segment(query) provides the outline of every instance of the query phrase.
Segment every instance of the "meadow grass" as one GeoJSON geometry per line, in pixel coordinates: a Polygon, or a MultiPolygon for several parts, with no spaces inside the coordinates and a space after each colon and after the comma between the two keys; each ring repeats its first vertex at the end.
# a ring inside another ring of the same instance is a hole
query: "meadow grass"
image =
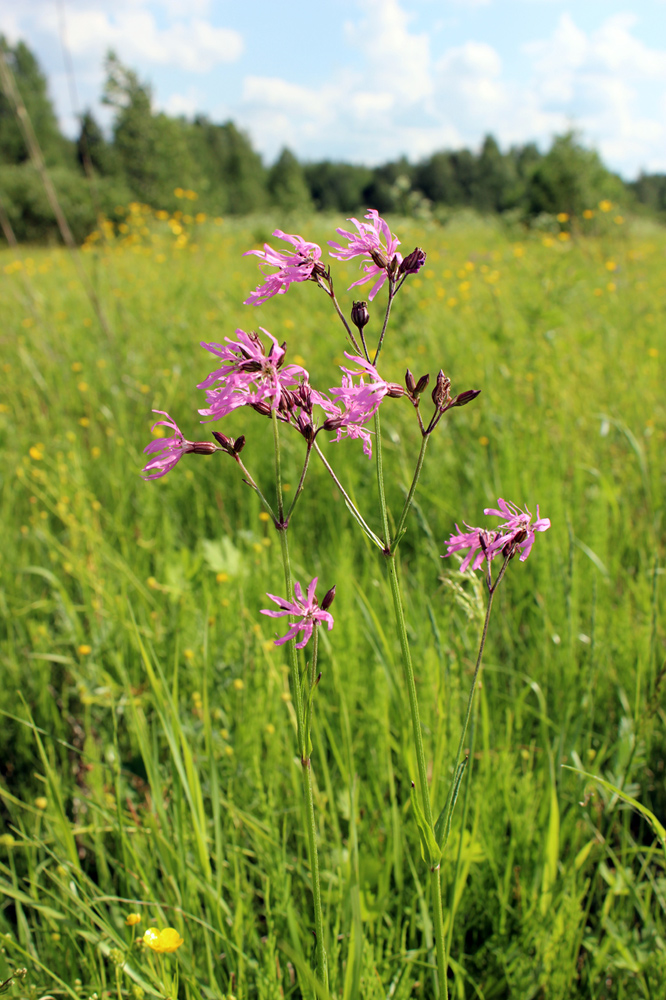
{"type": "MultiPolygon", "coordinates": [[[[195,247],[142,218],[135,240],[91,243],[84,260],[109,318],[112,336],[104,336],[65,251],[34,248],[0,254],[0,298],[3,316],[0,422],[2,441],[0,588],[1,641],[0,856],[0,981],[25,965],[13,995],[234,997],[266,1000],[309,992],[314,965],[313,918],[286,653],[274,645],[275,626],[258,611],[283,589],[279,545],[256,500],[226,456],[187,456],[168,477],[148,484],[138,476],[154,408],[170,411],[188,437],[198,438],[199,383],[212,366],[198,344],[261,325],[289,344],[288,360],[304,363],[321,389],[337,384],[345,344],[327,298],[308,283],[254,311],[240,304],[259,279],[254,260],[240,255],[270,236],[273,219],[202,226],[195,247]],[[153,925],[176,927],[186,942],[175,955],[152,956],[134,942],[153,925]]],[[[473,750],[443,867],[452,998],[658,998],[666,975],[664,859],[650,823],[618,795],[562,766],[594,772],[664,818],[663,602],[665,437],[664,346],[666,232],[629,222],[602,235],[560,240],[480,222],[446,227],[393,220],[405,247],[424,246],[427,266],[399,295],[380,370],[390,381],[443,368],[457,390],[480,388],[479,400],[448,415],[430,448],[402,553],[402,573],[435,813],[446,800],[484,607],[479,582],[439,559],[455,522],[479,523],[482,509],[503,496],[552,518],[527,563],[512,564],[496,599],[470,743],[473,750]]],[[[331,994],[345,999],[432,997],[435,961],[427,875],[409,798],[416,769],[389,587],[381,557],[360,534],[321,464],[315,462],[290,532],[295,577],[337,587],[334,631],[321,636],[313,757],[331,994]]],[[[418,449],[418,430],[408,401],[389,399],[382,406],[389,505],[399,513],[418,449]]],[[[325,446],[346,487],[377,529],[374,470],[356,441],[325,446]]],[[[267,491],[272,482],[271,427],[255,412],[241,410],[219,429],[248,437],[243,460],[267,491]]],[[[295,489],[303,442],[284,436],[285,481],[295,489]]],[[[323,245],[340,221],[317,218],[297,229],[323,245]]],[[[356,270],[334,271],[341,301],[356,270]]]]}

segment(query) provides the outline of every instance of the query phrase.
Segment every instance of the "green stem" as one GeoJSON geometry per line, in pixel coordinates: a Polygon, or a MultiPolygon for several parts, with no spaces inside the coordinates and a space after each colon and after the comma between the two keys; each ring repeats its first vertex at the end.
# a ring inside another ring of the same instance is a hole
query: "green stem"
{"type": "Polygon", "coordinates": [[[395,533],[395,548],[399,543],[401,534],[405,524],[422,469],[430,435],[425,433],[422,438],[421,448],[419,454],[413,478],[395,533]]]}
{"type": "Polygon", "coordinates": [[[381,430],[381,424],[378,409],[374,416],[375,434],[375,452],[380,513],[383,534],[385,542],[385,552],[390,553],[391,540],[388,521],[388,512],[386,503],[383,470],[381,430]]]}
{"type": "MultiPolygon", "coordinates": [[[[422,734],[414,672],[405,624],[404,613],[396,562],[396,552],[387,555],[388,572],[402,654],[404,673],[408,691],[419,778],[419,782],[423,813],[429,826],[434,830],[427,775],[427,766],[422,734]]],[[[440,866],[438,865],[431,871],[434,897],[434,918],[440,1000],[448,1000],[447,964],[443,925],[440,866]]]]}
{"type": "Polygon", "coordinates": [[[316,441],[314,447],[322,462],[329,473],[343,497],[346,505],[352,515],[364,532],[380,549],[384,550],[385,544],[372,530],[367,524],[349,495],[345,490],[332,467],[328,462],[316,441]]]}
{"type": "Polygon", "coordinates": [[[393,279],[389,278],[389,291],[386,311],[383,324],[374,358],[372,363],[375,367],[381,352],[385,335],[387,328],[390,315],[393,298],[395,297],[395,289],[393,279]]]}
{"type": "MultiPolygon", "coordinates": [[[[306,827],[314,906],[317,962],[317,977],[324,987],[328,989],[327,957],[325,947],[324,925],[316,834],[311,762],[309,753],[303,701],[303,695],[295,639],[287,643],[290,669],[290,684],[297,720],[297,738],[299,754],[301,761],[306,807],[306,827]]],[[[293,600],[293,584],[282,494],[279,428],[276,416],[273,411],[276,483],[279,525],[277,531],[280,540],[287,598],[293,600]]]]}
{"type": "MultiPolygon", "coordinates": [[[[465,720],[459,741],[453,772],[454,780],[461,760],[463,747],[471,715],[474,696],[483,656],[494,595],[503,577],[509,562],[510,556],[506,557],[494,584],[489,585],[489,598],[472,682],[469,693],[465,720]]],[[[448,829],[451,819],[451,814],[453,807],[453,782],[447,803],[446,818],[444,828],[448,829]]]]}
{"type": "Polygon", "coordinates": [[[308,441],[306,454],[303,467],[298,485],[294,497],[287,513],[286,520],[289,523],[297,502],[303,489],[305,479],[309,465],[310,456],[313,445],[313,441],[308,441]]]}

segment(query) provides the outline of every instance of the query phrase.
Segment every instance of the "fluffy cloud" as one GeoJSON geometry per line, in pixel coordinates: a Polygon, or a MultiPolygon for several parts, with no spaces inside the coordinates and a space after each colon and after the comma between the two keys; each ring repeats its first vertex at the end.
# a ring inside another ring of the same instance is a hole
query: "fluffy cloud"
{"type": "Polygon", "coordinates": [[[398,0],[359,0],[360,20],[346,25],[346,38],[360,55],[346,73],[316,88],[256,76],[246,80],[240,114],[262,151],[270,157],[287,141],[302,157],[339,156],[372,163],[405,154],[412,159],[438,149],[464,144],[478,146],[484,134],[491,132],[504,144],[535,140],[548,143],[553,134],[575,127],[597,146],[609,164],[630,175],[642,164],[649,169],[666,169],[666,130],[662,122],[666,96],[666,53],[641,42],[632,32],[636,19],[630,14],[609,16],[596,31],[584,32],[567,13],[561,16],[550,36],[525,45],[529,79],[520,85],[509,77],[497,50],[487,43],[472,40],[436,53],[428,35],[412,32],[409,17],[398,0]]]}

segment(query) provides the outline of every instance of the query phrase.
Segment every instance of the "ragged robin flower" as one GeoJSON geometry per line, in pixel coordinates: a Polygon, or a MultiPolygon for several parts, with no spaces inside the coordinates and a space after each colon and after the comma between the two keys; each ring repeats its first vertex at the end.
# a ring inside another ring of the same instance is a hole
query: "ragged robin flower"
{"type": "Polygon", "coordinates": [[[191,442],[186,439],[173,419],[164,411],[154,410],[153,412],[159,414],[166,419],[159,420],[153,425],[152,430],[160,426],[170,428],[173,432],[170,437],[157,438],[148,444],[143,452],[151,456],[142,472],[143,478],[147,480],[155,479],[165,475],[176,465],[183,455],[188,453],[211,454],[218,450],[216,445],[212,442],[191,442]]]}
{"type": "Polygon", "coordinates": [[[319,395],[318,401],[328,416],[323,428],[337,431],[335,441],[339,441],[344,437],[363,439],[363,451],[369,459],[372,455],[372,440],[370,432],[364,426],[376,413],[383,399],[388,395],[395,397],[403,395],[404,391],[401,385],[386,382],[371,363],[362,358],[345,352],[345,356],[351,361],[358,365],[360,370],[341,367],[343,374],[341,386],[329,389],[334,403],[319,395]],[[355,378],[359,379],[358,384],[353,383],[355,378]]]}
{"type": "Polygon", "coordinates": [[[369,223],[361,222],[355,218],[348,219],[357,227],[357,234],[340,228],[335,231],[349,242],[345,248],[335,241],[328,241],[333,250],[329,254],[337,260],[350,260],[360,256],[367,259],[361,264],[366,275],[348,287],[352,289],[374,278],[378,278],[367,297],[372,301],[387,280],[389,266],[402,263],[402,256],[396,249],[401,243],[390,231],[387,223],[379,215],[377,210],[371,208],[365,216],[369,223]]]}
{"type": "Polygon", "coordinates": [[[309,380],[308,372],[300,365],[284,365],[286,345],[279,345],[275,337],[267,330],[260,328],[261,332],[270,339],[271,345],[268,351],[256,332],[247,333],[241,329],[236,330],[237,341],[225,337],[226,345],[202,342],[202,347],[221,358],[222,366],[211,373],[197,388],[206,390],[208,407],[198,410],[203,416],[218,419],[230,413],[238,407],[266,403],[269,409],[277,409],[283,390],[297,387],[301,380],[309,380]]]}
{"type": "Polygon", "coordinates": [[[319,263],[322,251],[317,244],[305,241],[301,236],[287,234],[277,228],[272,235],[291,243],[294,248],[294,252],[284,252],[273,249],[269,244],[264,244],[264,250],[249,250],[243,256],[254,255],[262,260],[262,265],[277,268],[275,272],[266,275],[266,282],[256,288],[243,303],[257,306],[278,294],[284,294],[292,283],[318,279],[326,273],[326,268],[319,263]]]}
{"type": "Polygon", "coordinates": [[[274,618],[286,616],[294,616],[298,619],[290,627],[287,633],[283,636],[274,640],[275,645],[282,645],[297,636],[300,631],[304,634],[302,640],[296,643],[296,648],[300,649],[306,646],[312,635],[315,625],[321,622],[326,622],[329,631],[333,628],[334,620],[328,609],[332,603],[335,593],[335,587],[331,588],[324,597],[320,606],[315,594],[318,578],[313,578],[308,587],[305,598],[300,583],[296,582],[294,586],[295,601],[288,601],[278,596],[268,593],[267,596],[279,606],[279,611],[262,609],[261,613],[274,618]]]}
{"type": "Polygon", "coordinates": [[[550,519],[540,517],[538,504],[536,521],[532,524],[532,514],[526,509],[522,510],[514,504],[501,498],[498,501],[498,508],[484,508],[484,515],[505,518],[502,523],[491,529],[486,529],[465,525],[469,530],[463,533],[456,523],[457,534],[452,534],[447,544],[447,550],[442,559],[455,553],[468,550],[460,568],[461,572],[465,572],[471,566],[472,570],[478,569],[486,560],[489,565],[496,554],[513,555],[520,553],[520,561],[524,561],[528,558],[535,539],[535,532],[547,531],[551,525],[550,519]]]}

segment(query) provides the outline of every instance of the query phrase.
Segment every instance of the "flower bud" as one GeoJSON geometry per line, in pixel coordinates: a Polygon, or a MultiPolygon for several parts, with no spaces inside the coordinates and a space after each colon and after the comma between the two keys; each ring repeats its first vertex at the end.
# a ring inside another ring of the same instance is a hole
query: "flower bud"
{"type": "Polygon", "coordinates": [[[336,587],[335,585],[329,589],[322,600],[321,605],[321,609],[325,611],[331,606],[335,597],[336,587]]]}
{"type": "Polygon", "coordinates": [[[409,395],[413,395],[416,387],[416,383],[413,375],[408,368],[405,375],[405,383],[407,391],[409,395]]]}
{"type": "Polygon", "coordinates": [[[383,269],[388,269],[389,262],[384,254],[380,250],[375,248],[370,251],[370,255],[375,264],[379,267],[383,269]]]}
{"type": "Polygon", "coordinates": [[[269,404],[263,401],[259,401],[250,404],[255,411],[261,414],[266,416],[270,416],[272,408],[269,404]]]}
{"type": "Polygon", "coordinates": [[[389,397],[396,398],[403,396],[405,391],[402,386],[396,383],[387,383],[387,394],[389,397]]]}
{"type": "Polygon", "coordinates": [[[366,326],[369,321],[369,312],[365,301],[353,302],[351,314],[352,323],[361,331],[366,326]]]}
{"type": "Polygon", "coordinates": [[[426,374],[421,376],[416,386],[415,390],[415,394],[418,395],[422,394],[428,386],[430,378],[430,374],[426,374]]]}
{"type": "Polygon", "coordinates": [[[481,390],[467,390],[455,396],[450,406],[463,406],[470,402],[480,394],[481,390]]]}
{"type": "Polygon", "coordinates": [[[436,407],[442,411],[450,401],[450,396],[449,391],[451,383],[450,379],[440,370],[437,377],[436,385],[432,392],[432,399],[436,407]]]}
{"type": "Polygon", "coordinates": [[[235,441],[233,445],[233,452],[236,456],[242,451],[245,445],[246,441],[245,435],[240,435],[235,441]]]}
{"type": "Polygon", "coordinates": [[[330,417],[325,420],[322,426],[324,430],[329,431],[337,430],[342,427],[345,423],[345,419],[342,415],[338,417],[330,417]]]}
{"type": "Polygon", "coordinates": [[[398,272],[399,275],[408,274],[416,274],[424,264],[426,259],[426,254],[422,249],[417,247],[401,262],[398,272]]]}
{"type": "Polygon", "coordinates": [[[232,453],[234,445],[233,439],[217,431],[212,431],[213,435],[223,450],[228,453],[232,453]]]}
{"type": "Polygon", "coordinates": [[[216,445],[212,442],[193,442],[190,451],[196,454],[213,454],[217,450],[216,445]]]}

